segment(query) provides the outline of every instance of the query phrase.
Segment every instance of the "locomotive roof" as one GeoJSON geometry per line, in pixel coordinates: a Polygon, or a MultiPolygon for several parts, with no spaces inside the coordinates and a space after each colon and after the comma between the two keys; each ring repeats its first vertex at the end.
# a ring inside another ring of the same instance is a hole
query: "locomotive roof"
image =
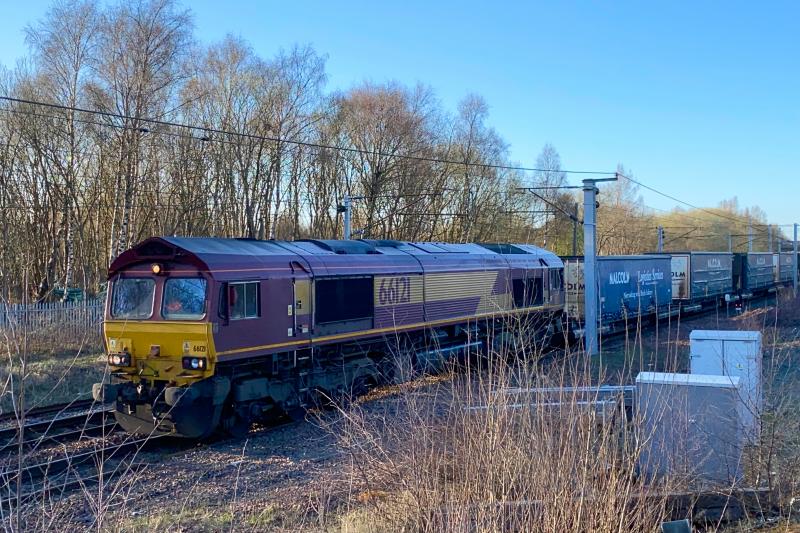
{"type": "MultiPolygon", "coordinates": [[[[663,259],[667,259],[671,257],[669,253],[660,252],[662,253],[635,254],[625,255],[600,255],[596,256],[596,260],[642,260],[663,259]]],[[[562,256],[562,260],[584,260],[584,255],[571,255],[569,256],[562,256]]]]}
{"type": "Polygon", "coordinates": [[[292,262],[298,263],[302,269],[312,270],[319,275],[346,274],[349,265],[355,271],[381,264],[382,269],[419,270],[421,266],[436,268],[454,265],[462,269],[475,268],[474,262],[464,262],[465,256],[484,257],[479,266],[508,263],[512,266],[537,264],[552,267],[562,267],[561,260],[553,253],[535,246],[519,244],[483,245],[470,243],[412,242],[385,240],[318,240],[308,239],[293,241],[198,237],[154,237],[139,243],[116,258],[109,269],[109,277],[129,266],[157,261],[177,261],[194,265],[201,270],[217,272],[232,272],[289,269],[292,262]]]}

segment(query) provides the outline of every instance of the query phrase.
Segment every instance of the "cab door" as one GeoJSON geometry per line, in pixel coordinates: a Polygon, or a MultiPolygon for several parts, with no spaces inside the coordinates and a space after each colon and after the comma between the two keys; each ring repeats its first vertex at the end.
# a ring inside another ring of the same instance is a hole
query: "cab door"
{"type": "Polygon", "coordinates": [[[310,340],[313,328],[312,319],[313,315],[312,310],[313,295],[312,294],[312,279],[311,275],[303,265],[298,262],[292,262],[292,299],[291,304],[287,307],[287,311],[292,317],[293,336],[298,340],[310,340]]]}

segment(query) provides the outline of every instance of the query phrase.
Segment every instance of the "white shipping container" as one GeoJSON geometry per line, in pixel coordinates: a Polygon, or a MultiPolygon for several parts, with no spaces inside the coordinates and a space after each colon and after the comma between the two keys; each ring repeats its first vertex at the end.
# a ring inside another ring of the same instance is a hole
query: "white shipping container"
{"type": "Polygon", "coordinates": [[[583,261],[576,259],[568,259],[564,260],[565,290],[565,311],[569,318],[581,324],[584,319],[584,296],[585,290],[583,261]]]}
{"type": "Polygon", "coordinates": [[[780,256],[776,252],[773,256],[773,270],[775,284],[780,282],[780,256]]]}
{"type": "Polygon", "coordinates": [[[691,298],[691,290],[690,277],[691,273],[689,255],[673,255],[671,259],[672,281],[672,296],[673,300],[687,300],[691,298]]]}

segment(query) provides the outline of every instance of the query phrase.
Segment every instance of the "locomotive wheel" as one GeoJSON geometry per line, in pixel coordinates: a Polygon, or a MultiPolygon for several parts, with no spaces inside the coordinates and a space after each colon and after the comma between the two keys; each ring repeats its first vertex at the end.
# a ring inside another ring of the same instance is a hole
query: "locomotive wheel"
{"type": "Polygon", "coordinates": [[[239,414],[233,411],[226,414],[228,415],[223,419],[222,426],[226,434],[237,439],[244,438],[249,432],[252,422],[249,417],[243,417],[239,414]]]}
{"type": "Polygon", "coordinates": [[[296,422],[305,420],[306,414],[306,409],[301,406],[295,406],[284,409],[284,414],[292,420],[296,422]]]}
{"type": "Polygon", "coordinates": [[[369,392],[372,387],[372,379],[368,376],[359,376],[353,381],[351,395],[353,399],[363,395],[369,392]]]}

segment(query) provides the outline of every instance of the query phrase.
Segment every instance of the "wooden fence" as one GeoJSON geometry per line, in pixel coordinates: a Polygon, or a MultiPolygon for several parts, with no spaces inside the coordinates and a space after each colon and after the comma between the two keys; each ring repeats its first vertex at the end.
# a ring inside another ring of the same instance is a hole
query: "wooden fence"
{"type": "Polygon", "coordinates": [[[100,345],[104,305],[103,300],[91,300],[80,302],[50,302],[30,304],[8,304],[0,303],[0,335],[18,336],[26,333],[33,337],[48,336],[55,342],[63,342],[67,343],[84,342],[90,345],[100,345]]]}

